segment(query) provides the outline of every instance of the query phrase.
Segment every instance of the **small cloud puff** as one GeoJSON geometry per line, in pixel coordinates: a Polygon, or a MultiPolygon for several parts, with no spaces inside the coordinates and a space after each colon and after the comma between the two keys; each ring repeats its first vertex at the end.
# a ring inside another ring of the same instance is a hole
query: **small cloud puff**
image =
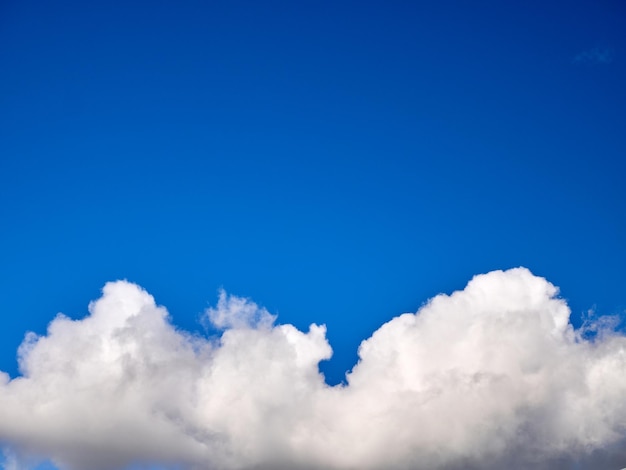
{"type": "Polygon", "coordinates": [[[276,318],[263,308],[259,308],[255,303],[247,299],[234,296],[229,296],[222,288],[219,293],[219,298],[217,306],[207,309],[206,315],[213,326],[221,330],[231,328],[261,328],[266,329],[272,326],[276,318]]]}
{"type": "Polygon", "coordinates": [[[5,468],[24,469],[37,458],[50,459],[62,470],[113,470],[136,464],[157,464],[163,468],[206,469],[379,469],[620,468],[626,465],[626,338],[601,319],[591,327],[595,333],[592,339],[569,324],[569,309],[552,284],[522,268],[476,276],[462,291],[435,297],[414,314],[404,314],[390,320],[359,346],[359,361],[347,376],[346,385],[328,386],[317,365],[332,354],[324,326],[311,325],[307,332],[275,323],[275,317],[251,301],[220,292],[217,306],[206,311],[207,318],[223,331],[219,342],[192,336],[171,326],[166,310],[139,286],[126,282],[108,283],[84,320],[72,320],[60,315],[51,322],[45,336],[30,335],[19,352],[22,376],[11,380],[0,372],[0,442],[6,446],[5,468]]]}
{"type": "Polygon", "coordinates": [[[584,50],[575,56],[572,62],[578,65],[606,65],[612,63],[614,59],[614,54],[612,49],[608,48],[598,47],[593,48],[584,50]]]}

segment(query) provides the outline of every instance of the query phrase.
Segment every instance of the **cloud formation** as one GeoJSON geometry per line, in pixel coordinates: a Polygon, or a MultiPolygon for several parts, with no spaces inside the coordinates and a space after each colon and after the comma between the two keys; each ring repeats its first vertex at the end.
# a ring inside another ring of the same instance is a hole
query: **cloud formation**
{"type": "Polygon", "coordinates": [[[612,63],[614,56],[613,52],[610,48],[594,47],[596,48],[587,49],[579,53],[574,57],[573,62],[575,64],[600,65],[606,65],[612,63]]]}
{"type": "Polygon", "coordinates": [[[311,325],[307,333],[275,322],[275,317],[248,300],[221,293],[217,306],[206,311],[207,319],[224,332],[217,340],[197,337],[176,329],[169,321],[167,311],[139,286],[122,281],[107,284],[100,299],[90,304],[88,317],[77,321],[58,315],[50,324],[46,336],[28,334],[18,353],[21,376],[14,379],[0,372],[0,441],[9,448],[11,469],[26,468],[33,457],[50,458],[63,470],[110,470],[144,462],[186,469],[317,469],[618,468],[626,466],[626,338],[610,329],[599,329],[591,342],[569,324],[569,309],[552,284],[522,268],[475,276],[462,291],[434,297],[415,314],[404,314],[390,320],[359,346],[359,361],[347,376],[347,385],[328,387],[317,365],[332,355],[323,326],[311,325]]]}

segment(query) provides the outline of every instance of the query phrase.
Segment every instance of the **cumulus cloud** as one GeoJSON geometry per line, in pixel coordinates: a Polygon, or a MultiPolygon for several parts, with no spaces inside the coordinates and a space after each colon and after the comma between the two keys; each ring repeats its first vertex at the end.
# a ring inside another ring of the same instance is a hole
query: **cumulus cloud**
{"type": "Polygon", "coordinates": [[[255,327],[265,329],[271,327],[276,319],[276,317],[270,314],[266,309],[260,308],[254,303],[247,300],[247,299],[234,296],[228,296],[222,288],[219,293],[219,298],[217,306],[207,309],[206,314],[206,319],[215,327],[221,329],[255,327]]]}
{"type": "Polygon", "coordinates": [[[64,470],[118,469],[139,463],[155,463],[164,467],[192,469],[315,469],[620,468],[626,465],[626,338],[599,322],[592,340],[569,324],[569,309],[552,284],[522,268],[476,276],[462,291],[433,298],[415,314],[404,314],[390,320],[359,346],[359,361],[341,386],[327,386],[317,364],[331,355],[324,326],[311,325],[307,332],[276,323],[274,317],[251,301],[221,293],[217,306],[206,311],[206,318],[223,331],[219,339],[200,338],[176,329],[169,321],[167,311],[139,286],[123,281],[106,284],[101,298],[89,305],[89,316],[79,321],[59,315],[50,324],[46,336],[28,334],[18,353],[21,376],[13,379],[0,374],[0,442],[8,447],[8,468],[25,468],[34,457],[48,458],[64,470]]]}

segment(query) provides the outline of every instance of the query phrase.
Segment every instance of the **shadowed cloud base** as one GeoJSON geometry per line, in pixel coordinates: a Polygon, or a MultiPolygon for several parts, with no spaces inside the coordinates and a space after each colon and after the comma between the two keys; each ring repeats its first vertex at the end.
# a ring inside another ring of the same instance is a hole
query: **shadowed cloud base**
{"type": "Polygon", "coordinates": [[[275,317],[249,300],[221,293],[217,306],[206,310],[206,320],[223,333],[216,337],[194,337],[170,324],[167,311],[139,286],[123,281],[106,284],[101,298],[90,304],[88,317],[74,321],[60,314],[50,324],[46,336],[27,335],[19,351],[20,377],[12,378],[0,371],[0,441],[6,445],[6,468],[26,468],[38,459],[50,459],[63,470],[116,469],[139,463],[189,469],[314,468],[342,469],[477,468],[619,468],[626,465],[626,412],[626,338],[602,322],[575,331],[569,323],[570,310],[553,285],[522,267],[475,276],[462,291],[435,296],[415,314],[401,314],[383,325],[359,347],[359,361],[347,375],[346,385],[328,386],[317,365],[332,355],[324,326],[312,325],[305,333],[288,324],[278,324],[275,317]]]}

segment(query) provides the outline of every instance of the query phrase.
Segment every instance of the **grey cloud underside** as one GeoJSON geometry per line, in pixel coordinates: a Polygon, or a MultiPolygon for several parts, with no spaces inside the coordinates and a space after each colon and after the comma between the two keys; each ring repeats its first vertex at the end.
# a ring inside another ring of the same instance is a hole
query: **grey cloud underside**
{"type": "Polygon", "coordinates": [[[415,314],[403,314],[386,323],[359,347],[360,361],[348,375],[346,386],[327,386],[317,364],[332,355],[323,326],[311,325],[306,333],[290,325],[275,324],[275,317],[246,299],[221,294],[217,307],[207,310],[207,319],[225,330],[218,340],[194,337],[172,327],[166,310],[138,286],[124,281],[106,284],[101,298],[90,305],[88,317],[74,321],[60,315],[51,322],[46,336],[28,335],[18,353],[22,376],[12,380],[0,372],[0,439],[8,448],[6,468],[25,468],[34,457],[51,458],[59,468],[71,470],[110,470],[144,462],[185,469],[406,469],[560,468],[617,469],[626,465],[626,338],[610,329],[602,329],[591,342],[569,324],[569,309],[552,284],[522,268],[476,276],[462,291],[433,298],[415,314]]]}

